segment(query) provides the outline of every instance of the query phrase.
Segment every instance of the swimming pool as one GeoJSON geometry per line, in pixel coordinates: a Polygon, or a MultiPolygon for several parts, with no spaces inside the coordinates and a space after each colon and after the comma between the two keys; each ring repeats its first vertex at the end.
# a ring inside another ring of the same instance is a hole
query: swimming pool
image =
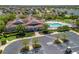
{"type": "Polygon", "coordinates": [[[64,24],[56,23],[50,23],[47,25],[51,28],[56,28],[64,26],[64,24]]]}

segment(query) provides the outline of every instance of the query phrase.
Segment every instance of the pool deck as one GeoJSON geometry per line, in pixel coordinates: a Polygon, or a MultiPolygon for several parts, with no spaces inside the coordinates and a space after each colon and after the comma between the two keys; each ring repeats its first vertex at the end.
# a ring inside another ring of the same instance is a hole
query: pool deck
{"type": "Polygon", "coordinates": [[[71,26],[73,25],[66,23],[55,21],[46,21],[48,22],[44,22],[48,24],[51,23],[49,24],[54,23],[58,23],[69,26],[69,27],[73,27],[71,26]]]}

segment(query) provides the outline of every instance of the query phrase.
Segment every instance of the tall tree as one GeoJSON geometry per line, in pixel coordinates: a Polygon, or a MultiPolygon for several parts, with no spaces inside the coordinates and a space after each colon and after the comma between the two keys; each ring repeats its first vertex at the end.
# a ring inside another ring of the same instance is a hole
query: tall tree
{"type": "Polygon", "coordinates": [[[19,34],[17,35],[24,36],[25,34],[25,26],[24,26],[20,24],[16,26],[16,30],[15,31],[19,34]]]}
{"type": "Polygon", "coordinates": [[[5,25],[4,21],[0,21],[0,33],[4,31],[5,25]]]}
{"type": "Polygon", "coordinates": [[[33,38],[32,41],[33,44],[38,44],[39,42],[38,38],[33,38]]]}
{"type": "Polygon", "coordinates": [[[29,45],[29,40],[27,39],[23,39],[22,42],[24,46],[25,47],[29,45]]]}

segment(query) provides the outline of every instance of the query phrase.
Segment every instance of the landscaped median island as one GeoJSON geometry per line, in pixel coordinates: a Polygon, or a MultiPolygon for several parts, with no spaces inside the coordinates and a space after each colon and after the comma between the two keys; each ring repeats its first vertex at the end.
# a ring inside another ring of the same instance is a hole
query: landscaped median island
{"type": "Polygon", "coordinates": [[[38,53],[40,48],[41,48],[41,44],[40,46],[39,41],[37,38],[33,38],[35,39],[32,39],[31,44],[28,44],[31,42],[29,40],[25,40],[24,38],[23,42],[24,46],[21,50],[20,53],[24,54],[31,53],[38,53]]]}
{"type": "Polygon", "coordinates": [[[79,10],[78,8],[73,6],[74,7],[67,6],[61,7],[63,6],[57,7],[45,7],[43,6],[39,7],[41,6],[36,7],[32,6],[33,7],[28,6],[30,7],[25,6],[27,7],[20,7],[16,6],[8,7],[5,8],[3,5],[0,9],[0,54],[71,54],[75,52],[79,53],[79,10]]]}
{"type": "Polygon", "coordinates": [[[64,33],[60,33],[56,35],[57,38],[54,43],[56,44],[60,44],[65,43],[69,41],[67,38],[67,35],[64,33]]]}

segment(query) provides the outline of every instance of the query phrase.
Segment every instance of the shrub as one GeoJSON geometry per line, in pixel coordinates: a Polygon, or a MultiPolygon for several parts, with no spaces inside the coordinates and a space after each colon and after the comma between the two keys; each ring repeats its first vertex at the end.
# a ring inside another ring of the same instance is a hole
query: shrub
{"type": "Polygon", "coordinates": [[[47,34],[49,34],[55,32],[57,30],[42,30],[42,33],[47,34]]]}
{"type": "Polygon", "coordinates": [[[25,50],[29,51],[29,46],[26,46],[21,49],[24,50],[25,52],[25,50]]]}
{"type": "Polygon", "coordinates": [[[4,21],[0,20],[0,32],[3,32],[5,27],[5,25],[4,21]]]}
{"type": "Polygon", "coordinates": [[[41,48],[41,45],[39,44],[33,44],[33,48],[41,48]]]}
{"type": "Polygon", "coordinates": [[[59,32],[69,31],[71,29],[67,26],[63,26],[61,27],[60,27],[56,30],[59,32]]]}
{"type": "Polygon", "coordinates": [[[1,45],[4,45],[8,42],[6,40],[2,40],[1,43],[1,45]]]}
{"type": "Polygon", "coordinates": [[[4,36],[5,38],[10,37],[6,34],[4,34],[4,36]]]}
{"type": "Polygon", "coordinates": [[[21,50],[20,52],[23,54],[30,52],[29,51],[29,46],[24,46],[21,50]]]}
{"type": "Polygon", "coordinates": [[[79,26],[79,20],[77,20],[76,23],[77,26],[79,26]]]}
{"type": "Polygon", "coordinates": [[[58,39],[53,42],[56,44],[61,44],[62,42],[61,43],[59,39],[58,39]]]}
{"type": "Polygon", "coordinates": [[[25,26],[24,26],[20,24],[18,25],[17,25],[15,30],[17,34],[17,37],[21,37],[20,36],[22,37],[25,36],[25,26]]]}
{"type": "Polygon", "coordinates": [[[0,48],[0,53],[1,55],[2,51],[0,48]]]}
{"type": "Polygon", "coordinates": [[[32,32],[27,32],[25,36],[27,37],[34,36],[34,33],[32,32]]]}
{"type": "Polygon", "coordinates": [[[29,40],[28,39],[24,39],[23,38],[22,43],[26,48],[29,43],[29,40]]]}
{"type": "Polygon", "coordinates": [[[25,35],[25,32],[21,31],[19,31],[16,35],[17,38],[22,37],[26,36],[25,35]]]}
{"type": "Polygon", "coordinates": [[[64,32],[60,32],[58,35],[60,40],[64,42],[63,43],[70,41],[68,39],[68,38],[67,34],[64,32]]]}
{"type": "Polygon", "coordinates": [[[49,33],[48,30],[42,30],[42,33],[47,34],[49,33]]]}
{"type": "Polygon", "coordinates": [[[71,29],[77,32],[79,32],[79,29],[77,28],[73,28],[71,29]]]}
{"type": "Polygon", "coordinates": [[[64,43],[70,41],[67,39],[61,39],[64,43]]]}
{"type": "Polygon", "coordinates": [[[6,17],[8,21],[13,20],[17,17],[16,16],[15,13],[8,13],[6,16],[6,17]]]}
{"type": "Polygon", "coordinates": [[[44,24],[43,29],[46,30],[47,30],[49,26],[47,25],[49,24],[44,24]]]}
{"type": "Polygon", "coordinates": [[[48,33],[52,33],[57,31],[56,30],[48,30],[48,33]]]}
{"type": "Polygon", "coordinates": [[[4,21],[6,23],[11,20],[14,20],[16,17],[15,13],[7,13],[9,14],[1,15],[0,16],[0,20],[4,21]]]}

